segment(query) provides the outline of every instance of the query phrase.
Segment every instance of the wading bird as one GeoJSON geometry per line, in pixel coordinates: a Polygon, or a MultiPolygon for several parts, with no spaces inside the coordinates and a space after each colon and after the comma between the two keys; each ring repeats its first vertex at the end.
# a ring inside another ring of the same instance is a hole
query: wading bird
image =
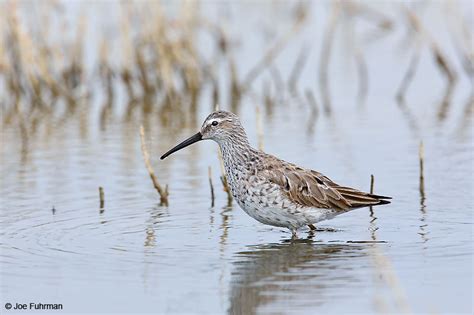
{"type": "Polygon", "coordinates": [[[273,226],[289,228],[295,237],[296,231],[303,226],[309,226],[313,231],[315,223],[332,218],[338,215],[357,208],[390,203],[391,197],[381,196],[360,191],[352,188],[339,185],[317,171],[303,168],[251,147],[244,129],[239,119],[235,114],[225,111],[217,111],[210,114],[205,120],[199,132],[177,145],[161,156],[162,160],[171,154],[201,140],[214,140],[220,147],[230,188],[233,196],[241,208],[249,215],[261,223],[273,226]]]}

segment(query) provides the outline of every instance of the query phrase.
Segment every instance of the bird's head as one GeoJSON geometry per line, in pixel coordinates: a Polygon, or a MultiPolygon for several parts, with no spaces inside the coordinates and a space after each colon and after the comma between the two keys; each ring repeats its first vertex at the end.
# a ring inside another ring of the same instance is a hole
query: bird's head
{"type": "Polygon", "coordinates": [[[201,128],[200,132],[203,140],[209,139],[219,142],[225,141],[230,138],[237,133],[242,132],[243,128],[237,115],[230,112],[224,111],[217,111],[210,114],[204,121],[201,128]]]}
{"type": "Polygon", "coordinates": [[[220,144],[236,139],[242,138],[242,141],[247,141],[246,135],[244,130],[237,115],[226,111],[216,111],[212,113],[205,119],[199,132],[185,140],[171,149],[160,158],[163,159],[175,152],[201,140],[213,140],[220,144]]]}

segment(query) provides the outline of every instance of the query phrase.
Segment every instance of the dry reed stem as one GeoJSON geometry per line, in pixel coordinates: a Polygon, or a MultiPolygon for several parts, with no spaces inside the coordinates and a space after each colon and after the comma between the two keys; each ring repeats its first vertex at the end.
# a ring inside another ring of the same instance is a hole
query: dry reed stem
{"type": "Polygon", "coordinates": [[[404,6],[403,7],[404,11],[412,28],[416,35],[420,36],[420,39],[417,38],[417,42],[416,49],[396,95],[398,101],[403,103],[405,92],[412,80],[419,62],[421,52],[420,41],[426,41],[435,60],[436,64],[447,79],[446,87],[445,91],[438,114],[439,121],[445,118],[449,107],[454,85],[457,79],[457,74],[438,44],[423,26],[417,15],[404,6]]]}
{"type": "Polygon", "coordinates": [[[466,103],[464,106],[464,107],[463,114],[464,112],[463,119],[464,121],[468,121],[467,117],[468,118],[470,118],[474,111],[474,88],[472,91],[471,89],[471,94],[468,98],[466,103]]]}
{"type": "MultiPolygon", "coordinates": [[[[354,45],[354,54],[357,66],[357,71],[359,79],[359,85],[358,98],[361,103],[366,99],[369,87],[368,68],[367,63],[365,59],[362,51],[357,42],[354,45]]],[[[355,33],[354,36],[355,38],[355,33]]]]}
{"type": "Polygon", "coordinates": [[[314,130],[314,126],[317,119],[319,115],[318,106],[316,99],[312,91],[313,90],[307,89],[305,94],[309,105],[310,105],[310,115],[308,119],[308,125],[307,129],[308,133],[312,134],[314,130]]]}
{"type": "Polygon", "coordinates": [[[374,176],[375,175],[371,174],[370,189],[370,194],[373,194],[374,190],[374,176]]]}
{"type": "MultiPolygon", "coordinates": [[[[379,229],[376,225],[375,222],[377,219],[376,215],[375,217],[374,209],[371,205],[369,208],[370,218],[370,224],[369,229],[371,234],[372,240],[372,241],[376,241],[377,239],[377,235],[374,233],[379,229]]],[[[374,175],[371,174],[370,177],[370,193],[373,194],[374,192],[374,184],[375,180],[374,175]]]]}
{"type": "Polygon", "coordinates": [[[243,83],[242,90],[245,91],[249,88],[254,80],[259,76],[262,71],[266,69],[281,52],[295,34],[297,34],[306,20],[306,16],[304,12],[297,18],[296,18],[295,22],[291,28],[270,47],[256,65],[252,68],[250,70],[244,78],[243,83]]]}
{"type": "Polygon", "coordinates": [[[425,195],[424,186],[424,146],[422,140],[419,145],[419,166],[420,170],[419,179],[419,189],[422,197],[423,199],[425,195]]]}
{"type": "Polygon", "coordinates": [[[446,56],[431,35],[426,31],[417,15],[416,15],[405,7],[403,7],[406,14],[412,27],[417,33],[421,35],[423,39],[427,41],[430,48],[435,59],[436,63],[443,73],[444,73],[448,80],[448,84],[453,84],[456,80],[456,73],[452,67],[446,56]]]}
{"type": "Polygon", "coordinates": [[[212,180],[212,170],[210,165],[208,168],[208,173],[209,181],[211,196],[211,207],[214,207],[215,203],[215,197],[214,188],[212,180]]]}
{"type": "Polygon", "coordinates": [[[396,94],[396,99],[397,99],[399,103],[404,101],[406,92],[411,82],[412,81],[419,63],[421,53],[420,40],[416,39],[416,45],[415,50],[411,59],[408,67],[407,70],[404,75],[396,94]]]}
{"type": "Polygon", "coordinates": [[[147,151],[145,140],[145,135],[143,126],[141,124],[140,128],[141,146],[141,148],[142,152],[147,170],[152,181],[154,187],[157,191],[160,196],[160,205],[163,205],[168,206],[168,187],[167,184],[163,190],[162,186],[159,183],[156,177],[153,169],[150,162],[148,150],[147,151]]]}
{"type": "Polygon", "coordinates": [[[274,82],[276,96],[277,100],[283,100],[284,98],[285,88],[285,84],[281,74],[278,68],[274,65],[269,68],[269,71],[274,82]]]}
{"type": "Polygon", "coordinates": [[[335,3],[332,7],[331,13],[326,30],[324,34],[322,45],[322,50],[320,59],[319,78],[321,92],[323,99],[323,106],[325,114],[329,115],[331,112],[331,98],[329,89],[329,85],[328,70],[332,48],[332,44],[334,39],[334,35],[339,19],[340,11],[339,3],[335,3]]]}
{"type": "Polygon", "coordinates": [[[419,179],[420,204],[421,217],[420,221],[423,223],[420,226],[420,230],[418,233],[421,237],[422,241],[425,242],[428,240],[427,235],[428,233],[426,229],[427,225],[425,222],[426,220],[426,207],[425,202],[426,196],[425,198],[424,181],[424,146],[422,141],[420,141],[419,150],[419,166],[420,170],[419,179]]]}
{"type": "Polygon", "coordinates": [[[218,83],[216,79],[212,79],[212,102],[214,109],[215,112],[219,106],[218,107],[219,99],[219,88],[218,83]]]}
{"type": "Polygon", "coordinates": [[[100,205],[100,206],[101,211],[104,207],[105,203],[104,191],[103,187],[100,186],[99,189],[100,205]]]}
{"type": "Polygon", "coordinates": [[[342,8],[349,17],[348,19],[349,43],[351,48],[352,48],[356,64],[358,77],[359,81],[358,98],[361,105],[364,101],[367,95],[369,82],[368,77],[368,71],[366,62],[355,31],[356,27],[354,20],[357,13],[361,13],[367,8],[362,7],[355,3],[351,1],[342,2],[342,8]]]}
{"type": "MultiPolygon", "coordinates": [[[[379,229],[376,227],[374,222],[377,220],[377,217],[375,217],[375,214],[372,206],[369,207],[370,219],[371,217],[370,225],[371,225],[370,229],[372,233],[372,239],[375,240],[376,240],[376,238],[375,231],[379,229]]],[[[370,183],[370,194],[373,194],[374,190],[374,176],[375,175],[371,174],[370,183]]]]}
{"type": "Polygon", "coordinates": [[[229,66],[230,94],[231,100],[230,98],[231,110],[232,112],[236,112],[243,92],[241,84],[239,82],[235,62],[232,57],[229,60],[229,66]]]}
{"type": "Polygon", "coordinates": [[[446,5],[447,5],[449,22],[448,25],[452,38],[453,45],[456,49],[456,53],[457,53],[461,63],[467,76],[472,79],[474,72],[474,49],[471,48],[474,47],[474,37],[471,28],[467,22],[465,18],[458,7],[454,6],[454,2],[447,2],[446,5]]]}
{"type": "Polygon", "coordinates": [[[374,22],[380,29],[385,30],[390,30],[393,26],[394,23],[392,21],[388,16],[367,5],[367,3],[360,2],[356,2],[350,1],[345,3],[355,7],[351,10],[355,10],[358,15],[374,22]]]}
{"type": "Polygon", "coordinates": [[[308,57],[309,51],[308,47],[305,45],[303,45],[294,65],[289,77],[288,82],[288,86],[290,90],[293,94],[296,92],[297,83],[308,57]]]}

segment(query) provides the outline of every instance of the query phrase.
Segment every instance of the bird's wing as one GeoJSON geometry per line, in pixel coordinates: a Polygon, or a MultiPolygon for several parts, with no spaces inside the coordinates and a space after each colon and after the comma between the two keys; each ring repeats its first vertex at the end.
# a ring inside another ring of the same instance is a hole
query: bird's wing
{"type": "Polygon", "coordinates": [[[316,172],[312,173],[311,171],[302,169],[289,163],[282,164],[278,163],[278,167],[274,167],[270,166],[260,171],[259,175],[271,182],[280,186],[290,200],[303,206],[318,208],[332,208],[336,210],[345,211],[349,209],[351,205],[335,188],[331,187],[325,183],[325,179],[316,172]]]}
{"type": "Polygon", "coordinates": [[[335,183],[321,173],[311,170],[303,169],[295,165],[279,160],[275,160],[257,173],[267,180],[280,186],[290,200],[306,207],[323,208],[331,208],[340,211],[346,211],[352,208],[387,203],[389,202],[382,199],[390,197],[379,196],[370,194],[348,187],[341,186],[335,183]]]}

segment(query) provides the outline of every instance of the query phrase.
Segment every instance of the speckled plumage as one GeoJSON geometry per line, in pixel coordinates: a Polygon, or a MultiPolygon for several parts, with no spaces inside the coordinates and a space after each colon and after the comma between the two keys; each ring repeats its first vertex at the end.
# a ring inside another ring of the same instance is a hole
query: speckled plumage
{"type": "Polygon", "coordinates": [[[245,131],[236,115],[225,111],[217,111],[209,115],[204,122],[199,133],[175,147],[162,156],[162,159],[174,152],[188,145],[200,140],[211,139],[217,142],[220,147],[229,184],[232,194],[239,205],[246,213],[258,221],[265,224],[289,229],[295,234],[297,229],[328,219],[355,208],[389,203],[390,197],[380,196],[363,192],[355,189],[338,185],[327,177],[318,172],[302,168],[250,147],[245,131]]]}

